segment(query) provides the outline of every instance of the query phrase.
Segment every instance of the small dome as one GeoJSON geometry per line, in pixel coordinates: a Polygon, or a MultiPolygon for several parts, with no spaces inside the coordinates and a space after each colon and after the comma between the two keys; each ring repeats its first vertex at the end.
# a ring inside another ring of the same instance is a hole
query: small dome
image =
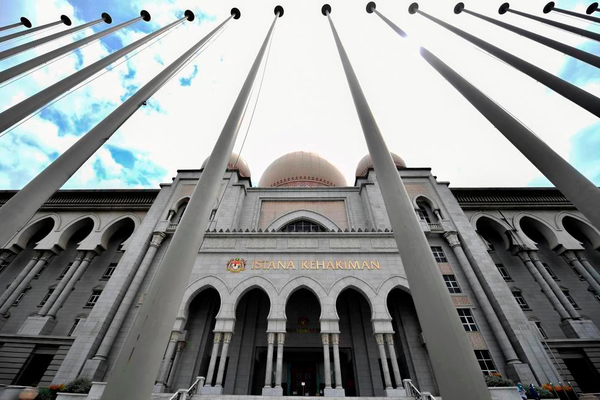
{"type": "MultiPolygon", "coordinates": [[[[365,177],[367,174],[369,169],[373,167],[373,163],[371,159],[370,154],[365,155],[358,164],[356,171],[356,177],[365,177]]],[[[406,168],[406,165],[404,161],[401,157],[394,153],[390,152],[393,160],[397,168],[406,168]]]]}
{"type": "Polygon", "coordinates": [[[342,187],[347,186],[346,180],[340,171],[332,164],[315,153],[307,152],[294,152],[285,155],[277,159],[267,167],[260,180],[259,187],[300,187],[323,186],[335,186],[342,187]]]}
{"type": "MultiPolygon", "coordinates": [[[[249,167],[245,160],[242,157],[235,153],[232,153],[228,162],[227,166],[227,170],[236,170],[239,172],[240,176],[246,178],[250,178],[251,176],[249,167]]],[[[209,158],[208,158],[201,164],[201,171],[205,168],[209,158]]]]}

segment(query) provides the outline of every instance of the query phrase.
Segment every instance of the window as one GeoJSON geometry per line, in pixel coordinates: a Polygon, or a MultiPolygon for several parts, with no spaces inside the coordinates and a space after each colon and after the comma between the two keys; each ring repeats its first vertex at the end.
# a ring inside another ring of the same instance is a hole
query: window
{"type": "Polygon", "coordinates": [[[432,246],[431,249],[435,259],[438,262],[448,262],[446,257],[441,246],[432,246]]]}
{"type": "Polygon", "coordinates": [[[103,280],[109,280],[113,274],[118,264],[119,263],[110,263],[108,267],[101,278],[103,280]]]}
{"type": "Polygon", "coordinates": [[[497,372],[495,365],[488,350],[475,350],[475,353],[477,360],[484,375],[490,375],[490,373],[497,372]]]}
{"type": "Polygon", "coordinates": [[[597,301],[598,300],[600,303],[600,294],[597,293],[590,287],[587,289],[593,294],[597,301]]]}
{"type": "Polygon", "coordinates": [[[44,306],[51,296],[55,290],[55,288],[50,288],[47,293],[42,300],[39,305],[40,306],[44,306]]]}
{"type": "Polygon", "coordinates": [[[543,263],[543,265],[546,270],[552,279],[556,281],[559,280],[558,278],[549,266],[545,263],[543,263]]]}
{"type": "Polygon", "coordinates": [[[94,289],[92,292],[92,294],[86,304],[85,307],[94,307],[98,300],[102,292],[102,289],[94,289]]]}
{"type": "Polygon", "coordinates": [[[425,221],[428,223],[431,223],[431,221],[428,213],[426,209],[426,208],[421,205],[418,205],[417,214],[419,216],[420,220],[425,221]]]}
{"type": "Polygon", "coordinates": [[[38,279],[47,267],[48,265],[47,261],[34,276],[33,279],[38,279]]]}
{"type": "Polygon", "coordinates": [[[579,306],[571,296],[569,290],[565,289],[562,289],[562,291],[565,296],[569,302],[574,308],[579,309],[579,306]]]}
{"type": "Polygon", "coordinates": [[[183,203],[185,204],[181,205],[178,211],[179,216],[177,220],[177,224],[179,224],[180,223],[183,216],[187,207],[188,203],[183,203]]]}
{"type": "Polygon", "coordinates": [[[465,330],[465,331],[469,332],[474,331],[478,331],[478,328],[473,317],[470,309],[458,308],[460,309],[457,309],[461,322],[465,330]]]}
{"type": "Polygon", "coordinates": [[[585,277],[575,268],[571,265],[570,266],[572,270],[579,279],[579,280],[584,281],[585,279],[585,277]]]}
{"type": "Polygon", "coordinates": [[[496,266],[500,274],[505,281],[512,281],[512,279],[506,268],[503,264],[499,263],[495,265],[496,266]]]}
{"type": "Polygon", "coordinates": [[[10,263],[8,260],[4,260],[0,261],[0,275],[3,272],[10,263]]]}
{"type": "Polygon", "coordinates": [[[522,295],[522,292],[517,290],[513,290],[512,292],[515,299],[520,307],[525,310],[526,309],[530,309],[527,302],[526,301],[522,295]]]}
{"type": "Polygon", "coordinates": [[[544,330],[542,326],[542,323],[538,321],[534,321],[534,323],[540,334],[542,338],[547,339],[548,339],[548,337],[544,330]]]}
{"type": "Polygon", "coordinates": [[[297,220],[286,225],[279,230],[285,232],[324,232],[327,230],[319,224],[306,220],[297,220]]]}
{"type": "Polygon", "coordinates": [[[30,286],[26,288],[18,295],[18,296],[13,303],[12,307],[13,306],[14,307],[18,306],[19,303],[23,298],[28,291],[32,289],[31,288],[30,286]]]}
{"type": "Polygon", "coordinates": [[[209,221],[213,221],[216,215],[217,211],[217,209],[213,209],[211,212],[209,219],[209,221]]]}
{"type": "Polygon", "coordinates": [[[74,262],[70,262],[63,270],[57,279],[58,280],[62,280],[68,272],[71,267],[73,263],[74,262]]]}
{"type": "Polygon", "coordinates": [[[451,294],[457,293],[461,293],[461,290],[456,279],[455,275],[443,275],[443,278],[445,282],[446,286],[451,294]]]}
{"type": "Polygon", "coordinates": [[[73,325],[72,326],[67,335],[68,336],[72,336],[75,331],[79,325],[85,318],[83,317],[77,317],[74,321],[73,325]]]}

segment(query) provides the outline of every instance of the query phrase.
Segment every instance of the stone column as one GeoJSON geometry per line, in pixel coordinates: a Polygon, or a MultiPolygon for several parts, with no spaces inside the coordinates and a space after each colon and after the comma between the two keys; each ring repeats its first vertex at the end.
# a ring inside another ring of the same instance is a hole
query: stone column
{"type": "Polygon", "coordinates": [[[40,251],[36,251],[34,256],[23,269],[6,290],[0,297],[0,307],[4,306],[7,299],[13,294],[15,290],[25,279],[29,273],[44,253],[40,251]]]}
{"type": "Polygon", "coordinates": [[[277,349],[276,374],[276,388],[282,388],[282,377],[283,355],[283,351],[285,339],[285,333],[277,333],[277,340],[278,344],[277,349]]]}
{"type": "Polygon", "coordinates": [[[507,364],[512,364],[521,363],[518,357],[494,308],[485,293],[482,286],[473,269],[463,249],[458,236],[457,232],[446,232],[444,236],[455,254],[479,305],[488,322],[497,341],[501,348],[507,364]]]}
{"type": "Polygon", "coordinates": [[[342,381],[341,368],[339,350],[339,333],[335,333],[331,335],[331,339],[333,348],[334,364],[335,386],[336,390],[343,389],[342,381]]]}
{"type": "Polygon", "coordinates": [[[387,363],[387,359],[384,342],[383,334],[379,333],[374,335],[379,349],[379,353],[382,367],[383,371],[385,386],[386,390],[388,389],[392,389],[391,378],[388,365],[387,363]]]}
{"type": "Polygon", "coordinates": [[[569,314],[571,318],[576,319],[580,319],[581,317],[568,300],[558,285],[550,275],[540,260],[538,256],[536,251],[530,251],[529,254],[532,261],[534,265],[538,270],[543,278],[548,284],[558,299],[569,314]]]}
{"type": "Polygon", "coordinates": [[[55,317],[59,310],[62,306],[79,280],[83,275],[89,265],[93,259],[97,254],[93,251],[87,251],[84,258],[77,269],[60,294],[58,298],[50,309],[47,314],[49,316],[55,317]]]}
{"type": "Polygon", "coordinates": [[[167,221],[171,222],[171,221],[173,217],[176,213],[176,210],[169,210],[168,215],[166,219],[167,221]]]}
{"type": "Polygon", "coordinates": [[[547,283],[542,277],[534,265],[529,255],[526,251],[520,251],[516,254],[522,261],[525,265],[531,275],[541,288],[542,291],[546,296],[554,308],[560,316],[562,320],[566,320],[571,318],[569,314],[565,309],[561,303],[552,291],[550,287],[547,283]]]}
{"type": "Polygon", "coordinates": [[[172,362],[169,370],[168,377],[166,384],[167,388],[172,388],[174,378],[176,370],[179,360],[181,356],[181,352],[185,346],[185,342],[183,341],[178,341],[176,347],[176,351],[175,356],[172,362]]]}
{"type": "Polygon", "coordinates": [[[401,382],[402,382],[398,364],[395,350],[393,334],[387,333],[385,336],[385,340],[387,344],[390,355],[392,366],[392,368],[396,384],[396,388],[401,388],[401,382]]]}
{"type": "Polygon", "coordinates": [[[229,345],[232,337],[233,333],[229,332],[225,332],[223,335],[223,343],[217,377],[215,386],[220,387],[222,386],[228,352],[229,345]]]}
{"type": "Polygon", "coordinates": [[[600,274],[589,262],[582,251],[575,252],[577,257],[581,263],[588,272],[595,280],[596,282],[600,284],[600,274]]]}
{"type": "Polygon", "coordinates": [[[329,347],[329,334],[322,334],[322,340],[324,356],[324,364],[325,386],[325,390],[331,389],[331,375],[329,347]]]}
{"type": "Polygon", "coordinates": [[[273,355],[273,350],[275,338],[276,333],[268,333],[268,338],[267,336],[268,341],[267,358],[266,372],[265,381],[265,388],[271,388],[272,382],[273,355]]]}
{"type": "Polygon", "coordinates": [[[205,387],[212,387],[212,380],[214,375],[214,371],[219,349],[222,336],[222,332],[215,332],[213,340],[213,346],[209,363],[209,366],[205,383],[205,387]]]}
{"type": "Polygon", "coordinates": [[[42,308],[38,313],[39,316],[45,316],[49,311],[68,283],[78,268],[80,264],[86,255],[86,251],[78,251],[75,260],[50,297],[46,302],[42,308]]]}
{"type": "MultiPolygon", "coordinates": [[[[0,309],[0,316],[6,315],[9,310],[16,299],[25,289],[29,284],[33,278],[49,261],[55,254],[51,251],[44,251],[41,257],[36,261],[34,265],[20,282],[16,280],[19,283],[5,302],[0,309]]],[[[35,256],[32,261],[36,259],[35,256]]],[[[30,262],[28,266],[32,263],[30,262]]]]}
{"type": "Polygon", "coordinates": [[[165,356],[161,365],[157,379],[155,385],[160,392],[163,392],[166,385],[167,380],[169,372],[177,346],[177,343],[180,335],[180,331],[173,331],[165,353],[165,356]]]}
{"type": "Polygon", "coordinates": [[[600,294],[600,285],[583,265],[583,264],[578,258],[573,251],[566,251],[561,255],[566,262],[573,266],[574,269],[585,278],[586,281],[592,288],[596,293],[600,294]]]}

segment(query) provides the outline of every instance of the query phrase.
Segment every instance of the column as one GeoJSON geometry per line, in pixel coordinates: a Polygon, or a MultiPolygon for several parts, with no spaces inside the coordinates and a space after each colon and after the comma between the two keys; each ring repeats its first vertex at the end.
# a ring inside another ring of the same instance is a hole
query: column
{"type": "Polygon", "coordinates": [[[158,386],[162,389],[166,384],[167,379],[172,363],[173,359],[180,333],[179,331],[173,331],[165,353],[165,356],[161,365],[157,379],[156,386],[158,386]]]}
{"type": "Polygon", "coordinates": [[[228,354],[228,350],[229,346],[233,333],[229,332],[225,332],[223,335],[223,343],[217,377],[215,387],[221,387],[225,370],[226,362],[228,354]]]}
{"type": "Polygon", "coordinates": [[[568,300],[558,285],[550,275],[540,260],[538,256],[536,251],[530,251],[529,254],[532,261],[534,265],[538,270],[543,278],[548,284],[558,299],[569,314],[571,318],[576,319],[581,319],[580,315],[574,308],[568,300]]]}
{"type": "Polygon", "coordinates": [[[562,320],[566,320],[571,318],[569,314],[562,305],[558,298],[556,297],[547,283],[542,277],[534,265],[529,255],[526,251],[520,251],[516,254],[523,262],[530,273],[541,288],[542,291],[546,296],[554,308],[560,316],[562,320]]]}
{"type": "Polygon", "coordinates": [[[585,278],[586,281],[592,288],[596,293],[600,294],[600,276],[598,276],[598,282],[589,271],[588,268],[585,268],[583,262],[585,261],[589,266],[592,271],[597,275],[599,275],[587,261],[583,255],[577,255],[577,257],[573,251],[565,251],[562,255],[566,262],[573,266],[574,269],[585,278]],[[580,260],[581,257],[584,260],[580,260]]]}
{"type": "Polygon", "coordinates": [[[600,283],[600,273],[598,273],[595,269],[589,262],[585,256],[583,252],[580,251],[576,253],[576,254],[581,263],[597,282],[600,283]]]}
{"type": "Polygon", "coordinates": [[[375,338],[379,349],[379,353],[382,367],[384,376],[384,380],[386,389],[392,389],[391,378],[387,361],[386,351],[385,350],[383,334],[375,334],[375,338]]]}
{"type": "Polygon", "coordinates": [[[39,316],[45,316],[51,308],[66,286],[86,255],[86,251],[78,251],[75,260],[50,297],[38,313],[39,316]]]}
{"type": "Polygon", "coordinates": [[[171,222],[171,220],[176,213],[176,211],[174,210],[169,210],[168,216],[167,216],[166,220],[170,222],[171,222]]]}
{"type": "Polygon", "coordinates": [[[276,373],[276,388],[281,388],[282,378],[282,370],[283,350],[285,339],[285,333],[278,333],[277,336],[277,343],[278,341],[277,350],[276,373]]]}
{"type": "Polygon", "coordinates": [[[206,379],[205,383],[205,387],[209,387],[212,386],[212,380],[214,375],[214,371],[220,345],[222,334],[221,332],[215,332],[213,340],[213,346],[206,379]]]}
{"type": "Polygon", "coordinates": [[[390,355],[393,372],[396,384],[396,388],[401,388],[401,382],[402,382],[398,364],[396,354],[394,343],[393,334],[388,333],[384,336],[388,347],[388,351],[390,355]]]}
{"type": "Polygon", "coordinates": [[[171,388],[173,384],[173,381],[178,363],[181,356],[181,352],[185,346],[185,342],[183,341],[178,341],[177,343],[175,356],[171,364],[171,368],[169,370],[168,379],[166,384],[168,388],[171,388]]]}
{"type": "MultiPolygon", "coordinates": [[[[6,315],[8,311],[16,299],[29,284],[33,278],[49,261],[55,254],[51,251],[44,251],[41,257],[35,262],[34,266],[30,269],[25,278],[19,281],[15,281],[19,283],[18,284],[0,309],[0,316],[6,315]]],[[[31,261],[35,260],[35,258],[31,261]]]]}
{"type": "Polygon", "coordinates": [[[329,346],[329,334],[322,334],[322,340],[324,356],[324,364],[325,386],[325,390],[331,389],[331,376],[329,346]]]}
{"type": "Polygon", "coordinates": [[[58,298],[50,309],[47,314],[49,316],[55,317],[59,310],[62,306],[70,294],[77,282],[82,276],[96,254],[94,251],[87,251],[84,258],[77,269],[60,294],[58,298]]]}
{"type": "Polygon", "coordinates": [[[339,350],[339,333],[335,333],[331,335],[331,339],[333,348],[334,364],[335,386],[336,389],[343,389],[342,381],[341,368],[339,350]]]}
{"type": "Polygon", "coordinates": [[[265,380],[265,388],[271,388],[272,380],[273,357],[273,350],[275,338],[276,333],[269,333],[267,338],[268,342],[267,357],[266,373],[265,380]]]}
{"type": "Polygon", "coordinates": [[[23,269],[6,290],[0,297],[0,308],[4,305],[7,299],[13,294],[15,290],[19,285],[27,276],[32,269],[36,264],[43,254],[44,253],[40,251],[36,251],[34,256],[23,269]]]}
{"type": "Polygon", "coordinates": [[[461,267],[470,285],[478,303],[482,310],[488,322],[497,341],[501,348],[507,364],[521,363],[519,359],[494,308],[485,293],[461,245],[457,232],[448,232],[443,235],[449,244],[458,260],[461,267]]]}

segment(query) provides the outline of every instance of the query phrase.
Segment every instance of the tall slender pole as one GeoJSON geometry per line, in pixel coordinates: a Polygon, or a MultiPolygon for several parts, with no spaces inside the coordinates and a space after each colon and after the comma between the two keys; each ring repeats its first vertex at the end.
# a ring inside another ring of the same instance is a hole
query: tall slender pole
{"type": "Polygon", "coordinates": [[[150,16],[146,11],[142,11],[141,16],[130,20],[72,43],[59,48],[44,54],[0,72],[0,84],[31,70],[36,67],[57,58],[58,57],[86,44],[102,38],[114,32],[139,21],[143,19],[147,22],[150,18],[150,16]]]}
{"type": "Polygon", "coordinates": [[[330,16],[331,6],[324,5],[321,12],[327,16],[338,50],[369,151],[387,212],[391,223],[398,248],[410,287],[412,296],[437,382],[443,399],[483,400],[491,398],[471,345],[460,322],[429,245],[415,214],[413,207],[399,174],[369,106],[330,16]]]}
{"type": "Polygon", "coordinates": [[[28,27],[26,28],[31,28],[32,24],[31,23],[27,18],[23,17],[21,17],[20,22],[0,27],[0,31],[8,30],[16,27],[23,26],[28,27]]]}
{"type": "MultiPolygon", "coordinates": [[[[0,249],[19,230],[24,226],[29,219],[44,203],[53,194],[105,143],[123,123],[135,113],[139,107],[155,93],[173,76],[181,69],[184,63],[188,60],[219,30],[230,20],[231,16],[161,72],[74,144],[9,200],[0,210],[0,219],[2,223],[2,230],[0,230],[0,249]]],[[[187,9],[184,19],[193,20],[195,15],[187,9]]]]}
{"type": "Polygon", "coordinates": [[[499,8],[498,12],[502,15],[508,12],[515,14],[561,29],[595,40],[600,42],[600,34],[566,24],[555,21],[519,11],[517,10],[511,9],[509,3],[507,2],[502,4],[499,8]]]}
{"type": "Polygon", "coordinates": [[[217,195],[243,118],[245,107],[249,99],[254,82],[273,32],[277,18],[283,14],[283,9],[279,6],[275,10],[276,15],[238,96],[192,195],[185,212],[156,272],[143,303],[139,310],[132,327],[120,351],[102,397],[103,400],[123,399],[144,400],[149,398],[179,308],[201,245],[212,207],[212,201],[217,195]]]}
{"type": "Polygon", "coordinates": [[[598,2],[594,2],[590,4],[586,10],[586,14],[590,15],[596,12],[600,11],[599,4],[598,2]]]}
{"type": "Polygon", "coordinates": [[[567,10],[555,7],[555,3],[552,1],[547,3],[543,9],[544,14],[548,14],[552,11],[556,11],[556,12],[572,16],[586,20],[594,22],[600,23],[600,18],[595,17],[588,15],[582,14],[567,10]]]}
{"type": "MultiPolygon", "coordinates": [[[[70,26],[72,23],[69,17],[65,16],[66,15],[61,15],[60,20],[27,30],[14,33],[6,36],[0,37],[0,43],[22,36],[30,34],[44,29],[64,23],[65,25],[70,26]]],[[[26,18],[21,18],[26,20],[29,22],[26,18]]],[[[27,26],[24,22],[23,25],[27,26]]]]}
{"type": "Polygon", "coordinates": [[[20,53],[70,34],[88,28],[101,22],[105,22],[108,24],[112,23],[112,17],[107,13],[102,13],[101,18],[73,28],[65,30],[59,32],[9,49],[4,51],[0,52],[0,60],[2,60],[16,55],[20,53]]]}
{"type": "Polygon", "coordinates": [[[460,2],[455,6],[454,10],[455,14],[459,14],[463,12],[503,28],[537,42],[553,49],[564,53],[596,67],[600,69],[600,57],[562,43],[546,37],[498,20],[486,16],[470,10],[466,9],[464,3],[460,2]]]}
{"type": "Polygon", "coordinates": [[[445,28],[503,61],[525,74],[538,81],[554,91],[595,115],[600,117],[600,99],[588,92],[524,60],[454,26],[443,21],[420,10],[417,3],[412,4],[417,6],[411,8],[413,13],[417,13],[445,28]]]}
{"type": "MultiPolygon", "coordinates": [[[[547,178],[561,191],[597,229],[600,229],[600,190],[584,176],[555,152],[537,136],[506,111],[424,47],[420,47],[420,55],[488,120],[547,178]]],[[[406,34],[401,29],[377,12],[396,32],[406,38],[406,34]]],[[[410,6],[409,11],[418,6],[414,3],[410,6]]]]}

